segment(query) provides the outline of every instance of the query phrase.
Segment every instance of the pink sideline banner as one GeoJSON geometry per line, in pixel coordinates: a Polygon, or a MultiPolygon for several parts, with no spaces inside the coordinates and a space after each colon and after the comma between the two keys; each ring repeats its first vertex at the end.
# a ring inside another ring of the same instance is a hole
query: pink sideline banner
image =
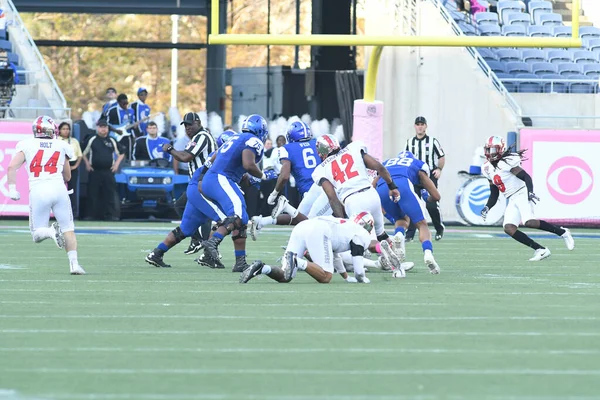
{"type": "Polygon", "coordinates": [[[533,178],[534,190],[541,200],[536,207],[535,211],[537,217],[554,221],[575,222],[595,225],[600,224],[600,212],[598,206],[600,202],[600,182],[596,184],[597,175],[600,171],[600,130],[559,130],[521,129],[520,134],[520,149],[529,149],[525,154],[527,160],[523,162],[523,167],[533,178]]]}
{"type": "Polygon", "coordinates": [[[16,145],[19,141],[29,138],[32,134],[31,127],[31,122],[0,121],[0,216],[29,216],[29,196],[28,175],[24,164],[17,172],[17,189],[21,195],[20,201],[14,201],[9,198],[7,179],[8,166],[13,156],[16,145]]]}

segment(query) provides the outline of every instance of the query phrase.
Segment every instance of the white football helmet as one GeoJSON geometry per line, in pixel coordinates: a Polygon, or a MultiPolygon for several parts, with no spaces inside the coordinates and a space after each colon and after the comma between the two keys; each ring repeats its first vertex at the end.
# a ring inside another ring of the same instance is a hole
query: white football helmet
{"type": "Polygon", "coordinates": [[[34,137],[44,139],[51,139],[55,138],[58,134],[58,128],[56,124],[53,119],[47,116],[41,116],[34,120],[32,125],[32,129],[34,137]]]}
{"type": "Polygon", "coordinates": [[[340,149],[340,145],[339,142],[335,136],[329,134],[325,134],[321,136],[316,140],[316,145],[318,153],[321,159],[324,160],[331,154],[335,151],[340,149]]]}
{"type": "Polygon", "coordinates": [[[374,220],[373,216],[369,213],[365,211],[364,211],[357,214],[351,215],[350,220],[364,228],[368,232],[370,233],[374,227],[374,220]]]}
{"type": "Polygon", "coordinates": [[[498,136],[490,136],[487,140],[484,149],[484,153],[486,158],[490,161],[497,161],[501,159],[506,150],[506,145],[504,139],[498,136]]]}

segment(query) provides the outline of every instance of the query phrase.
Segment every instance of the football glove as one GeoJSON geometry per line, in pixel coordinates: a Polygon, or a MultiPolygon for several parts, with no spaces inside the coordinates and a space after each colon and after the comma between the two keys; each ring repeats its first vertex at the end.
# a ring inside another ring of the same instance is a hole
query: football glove
{"type": "Polygon", "coordinates": [[[253,177],[255,176],[248,175],[248,181],[250,185],[258,188],[260,187],[261,179],[259,178],[253,177]]]}
{"type": "Polygon", "coordinates": [[[537,201],[541,200],[540,199],[540,198],[536,196],[533,192],[529,192],[528,195],[528,200],[534,204],[537,204],[537,201]]]}
{"type": "Polygon", "coordinates": [[[9,191],[9,196],[12,200],[16,201],[20,200],[20,194],[16,189],[16,185],[12,184],[10,185],[8,185],[9,191]]]}
{"type": "Polygon", "coordinates": [[[489,207],[487,206],[485,206],[481,211],[481,216],[484,221],[486,221],[487,215],[489,211],[489,207]]]}
{"type": "Polygon", "coordinates": [[[427,190],[425,189],[421,189],[421,196],[424,201],[427,202],[430,195],[429,194],[427,190]]]}
{"type": "Polygon", "coordinates": [[[279,196],[279,192],[277,190],[273,190],[269,196],[268,195],[267,203],[270,205],[274,205],[276,201],[278,196],[279,196]]]}

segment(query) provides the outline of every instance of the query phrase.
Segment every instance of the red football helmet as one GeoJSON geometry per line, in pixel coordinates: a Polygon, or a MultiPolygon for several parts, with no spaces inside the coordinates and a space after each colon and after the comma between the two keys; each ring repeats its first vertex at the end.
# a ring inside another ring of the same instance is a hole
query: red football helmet
{"type": "Polygon", "coordinates": [[[316,144],[317,150],[321,160],[325,160],[329,155],[335,151],[340,149],[340,145],[338,140],[332,135],[328,134],[324,134],[317,139],[316,144]]]}
{"type": "Polygon", "coordinates": [[[369,213],[365,211],[352,215],[350,218],[353,222],[359,225],[369,232],[370,233],[374,227],[374,220],[373,216],[369,213]]]}
{"type": "Polygon", "coordinates": [[[488,161],[497,161],[501,159],[506,150],[506,145],[504,139],[500,137],[496,136],[490,136],[487,140],[484,149],[484,153],[488,161]]]}
{"type": "Polygon", "coordinates": [[[58,134],[58,128],[56,124],[53,119],[47,116],[41,116],[34,120],[32,125],[32,129],[34,137],[42,139],[51,139],[55,138],[58,134]]]}

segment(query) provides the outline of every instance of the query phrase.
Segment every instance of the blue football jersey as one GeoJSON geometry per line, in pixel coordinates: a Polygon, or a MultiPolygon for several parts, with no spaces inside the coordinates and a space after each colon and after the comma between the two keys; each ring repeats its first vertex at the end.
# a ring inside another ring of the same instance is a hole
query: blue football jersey
{"type": "Polygon", "coordinates": [[[318,156],[315,139],[309,141],[288,143],[279,149],[279,160],[289,160],[291,164],[291,173],[295,180],[298,189],[301,195],[308,192],[313,183],[312,174],[318,163],[318,156]]]}
{"type": "MultiPolygon", "coordinates": [[[[401,177],[407,178],[415,185],[420,183],[419,171],[425,171],[429,176],[429,166],[422,161],[415,158],[406,157],[404,158],[394,158],[384,161],[383,164],[389,172],[392,178],[393,179],[401,177]]],[[[380,179],[377,185],[381,185],[385,183],[384,181],[380,179]]]]}
{"type": "Polygon", "coordinates": [[[264,151],[264,146],[260,139],[251,133],[240,133],[232,136],[230,140],[217,150],[217,155],[213,164],[206,174],[220,174],[225,176],[236,183],[240,182],[245,171],[242,160],[242,154],[245,149],[253,151],[255,155],[255,162],[259,163],[263,157],[264,151]]]}

